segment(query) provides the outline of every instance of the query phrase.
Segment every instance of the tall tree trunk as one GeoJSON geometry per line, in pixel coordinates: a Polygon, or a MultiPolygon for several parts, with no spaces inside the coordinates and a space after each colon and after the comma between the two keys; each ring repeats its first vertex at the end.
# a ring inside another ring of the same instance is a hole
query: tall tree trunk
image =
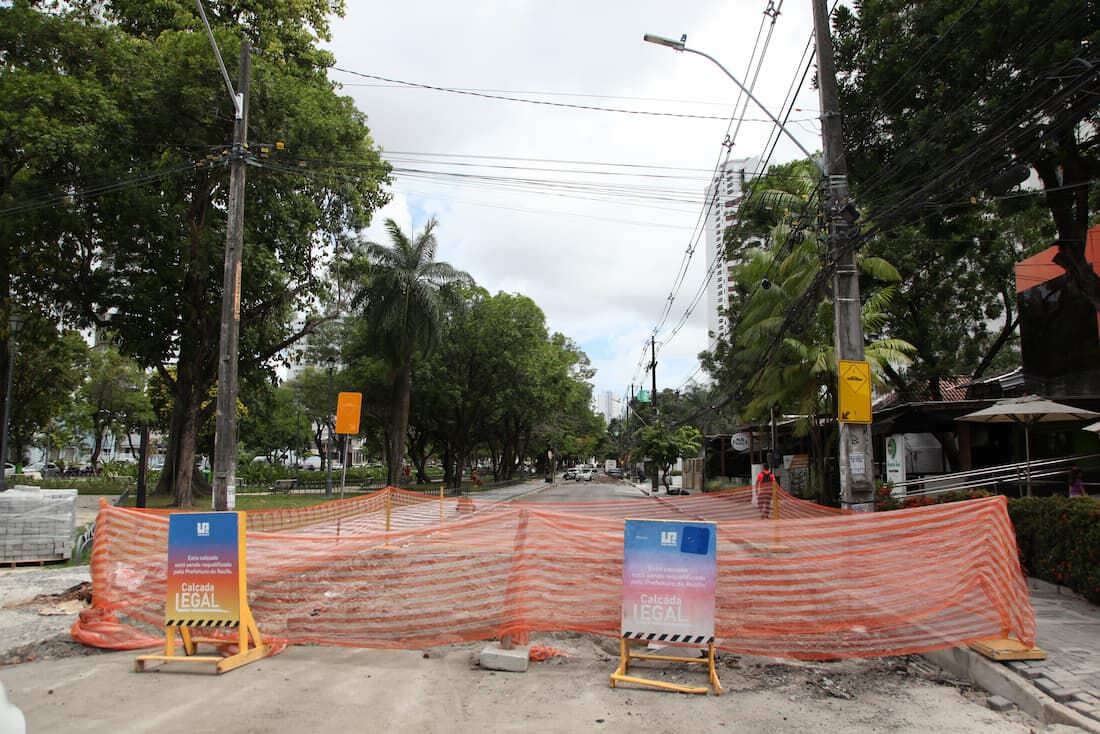
{"type": "Polygon", "coordinates": [[[444,451],[442,460],[444,472],[443,481],[445,487],[453,487],[454,467],[453,453],[448,445],[444,451]]]}
{"type": "Polygon", "coordinates": [[[410,354],[395,374],[391,399],[391,419],[389,441],[390,450],[387,457],[388,469],[388,483],[393,486],[399,485],[404,454],[409,414],[412,362],[412,358],[410,354]]]}
{"type": "Polygon", "coordinates": [[[209,382],[196,380],[194,366],[181,358],[173,387],[173,399],[169,430],[169,437],[164,464],[155,492],[167,494],[172,493],[175,497],[174,505],[182,508],[193,507],[195,494],[204,492],[208,487],[207,483],[194,475],[195,454],[199,423],[202,418],[202,400],[209,387],[209,382]]]}
{"type": "Polygon", "coordinates": [[[102,451],[105,428],[104,426],[96,425],[95,428],[94,441],[92,453],[90,460],[91,465],[93,469],[97,469],[99,465],[99,458],[102,451]]]}

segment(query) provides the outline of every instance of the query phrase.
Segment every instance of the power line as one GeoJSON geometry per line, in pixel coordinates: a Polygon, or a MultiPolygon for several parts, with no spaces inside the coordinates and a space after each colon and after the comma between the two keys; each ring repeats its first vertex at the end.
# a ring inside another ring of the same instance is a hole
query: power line
{"type": "MultiPolygon", "coordinates": [[[[706,120],[727,120],[728,116],[721,116],[686,113],[666,112],[604,107],[532,99],[488,93],[401,80],[356,71],[334,66],[332,70],[361,77],[409,87],[494,100],[514,102],[553,107],[612,113],[674,118],[706,120]]],[[[755,118],[744,118],[746,122],[771,123],[769,119],[755,118]]]]}

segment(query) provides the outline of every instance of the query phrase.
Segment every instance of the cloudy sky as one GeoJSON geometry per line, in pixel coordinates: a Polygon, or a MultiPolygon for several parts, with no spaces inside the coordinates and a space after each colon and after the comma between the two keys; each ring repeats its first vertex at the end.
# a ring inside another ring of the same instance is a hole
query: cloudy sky
{"type": "MultiPolygon", "coordinates": [[[[487,290],[525,293],[544,310],[550,328],[574,339],[593,361],[596,390],[626,395],[632,383],[649,385],[642,349],[658,325],[658,388],[678,388],[698,370],[697,355],[707,344],[705,298],[690,310],[704,283],[708,264],[699,228],[705,187],[731,136],[733,158],[764,157],[774,126],[751,103],[739,128],[729,123],[740,95],[736,86],[707,59],[643,42],[644,33],[688,38],[688,46],[710,54],[746,83],[759,73],[753,94],[778,117],[790,90],[801,82],[812,25],[810,3],[757,0],[605,0],[487,0],[476,3],[422,0],[413,4],[350,2],[346,16],[334,24],[332,47],[338,69],[331,73],[366,115],[374,138],[394,167],[393,199],[367,234],[385,243],[380,223],[389,216],[407,230],[419,230],[430,216],[438,219],[439,258],[467,271],[487,290]],[[606,112],[554,105],[572,105],[701,116],[713,119],[606,112]],[[554,104],[532,104],[409,86],[396,81],[554,104]],[[749,64],[759,58],[770,28],[771,34],[760,70],[749,64]],[[773,25],[765,9],[780,9],[773,25]]],[[[807,150],[820,149],[816,92],[805,82],[788,126],[807,150]]],[[[799,158],[796,146],[783,139],[776,148],[773,164],[799,158]]]]}

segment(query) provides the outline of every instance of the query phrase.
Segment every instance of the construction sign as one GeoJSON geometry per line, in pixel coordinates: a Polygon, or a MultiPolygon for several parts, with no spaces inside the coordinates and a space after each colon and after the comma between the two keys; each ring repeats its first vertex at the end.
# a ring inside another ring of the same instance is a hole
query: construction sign
{"type": "Polygon", "coordinates": [[[711,689],[720,696],[722,689],[715,663],[714,649],[717,524],[692,521],[626,519],[624,529],[622,605],[619,667],[610,675],[610,685],[614,688],[620,683],[629,683],[682,693],[705,694],[711,689]],[[645,677],[630,672],[632,663],[638,660],[706,666],[710,688],[645,677]],[[661,648],[676,644],[707,645],[706,657],[699,657],[693,650],[690,656],[648,652],[652,647],[661,648]],[[632,649],[634,640],[645,644],[642,652],[632,649]]]}
{"type": "Polygon", "coordinates": [[[210,666],[219,674],[268,656],[273,649],[263,641],[248,603],[246,563],[246,522],[244,513],[232,512],[172,513],[168,519],[168,559],[166,571],[165,646],[163,654],[140,655],[135,660],[135,669],[141,672],[151,663],[183,663],[210,666]],[[216,627],[214,637],[199,637],[194,629],[216,627]],[[217,654],[198,654],[200,645],[214,645],[217,654]],[[227,636],[216,628],[235,628],[235,636],[227,636]],[[177,652],[177,632],[182,644],[182,655],[177,652]]]}
{"type": "Polygon", "coordinates": [[[244,515],[236,512],[174,513],[169,516],[165,625],[173,626],[238,627],[241,620],[240,600],[241,596],[240,583],[243,547],[240,541],[243,534],[244,515]]]}
{"type": "Polygon", "coordinates": [[[712,523],[629,519],[625,521],[624,544],[622,620],[621,634],[625,638],[704,644],[714,640],[714,604],[716,577],[716,526],[712,523]]]}
{"type": "Polygon", "coordinates": [[[354,435],[359,433],[362,393],[356,392],[340,392],[338,396],[335,431],[337,434],[354,435]]]}
{"type": "Polygon", "coordinates": [[[842,422],[868,424],[872,423],[872,388],[870,366],[867,361],[840,360],[838,372],[838,419],[842,422]]]}

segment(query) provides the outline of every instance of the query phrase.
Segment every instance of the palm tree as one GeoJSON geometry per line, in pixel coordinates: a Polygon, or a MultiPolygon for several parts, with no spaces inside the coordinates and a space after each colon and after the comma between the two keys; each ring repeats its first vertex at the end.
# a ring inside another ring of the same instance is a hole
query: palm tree
{"type": "Polygon", "coordinates": [[[473,282],[470,276],[446,263],[435,261],[437,242],[434,232],[438,222],[431,218],[419,234],[410,239],[391,218],[385,223],[391,242],[389,246],[371,242],[365,243],[364,251],[366,270],[351,304],[360,309],[391,372],[392,380],[386,439],[388,482],[395,486],[399,481],[406,444],[413,356],[429,354],[439,342],[441,327],[448,303],[455,295],[455,287],[473,282]]]}
{"type": "MultiPolygon", "coordinates": [[[[826,244],[824,232],[812,222],[799,224],[797,212],[805,210],[817,183],[817,169],[808,161],[795,161],[756,182],[741,213],[750,223],[749,231],[767,240],[767,248],[751,247],[738,252],[740,264],[734,268],[730,308],[733,342],[722,349],[724,377],[740,396],[741,419],[761,419],[776,405],[801,417],[795,427],[795,434],[810,435],[819,481],[824,475],[824,459],[836,437],[833,413],[837,379],[837,362],[834,346],[833,303],[818,287],[826,244]],[[790,322],[792,312],[802,315],[790,322]]],[[[873,379],[881,385],[886,369],[908,364],[915,347],[889,335],[887,310],[901,275],[883,258],[860,256],[857,267],[875,285],[862,304],[861,315],[866,340],[865,359],[871,364],[873,379]]]]}

